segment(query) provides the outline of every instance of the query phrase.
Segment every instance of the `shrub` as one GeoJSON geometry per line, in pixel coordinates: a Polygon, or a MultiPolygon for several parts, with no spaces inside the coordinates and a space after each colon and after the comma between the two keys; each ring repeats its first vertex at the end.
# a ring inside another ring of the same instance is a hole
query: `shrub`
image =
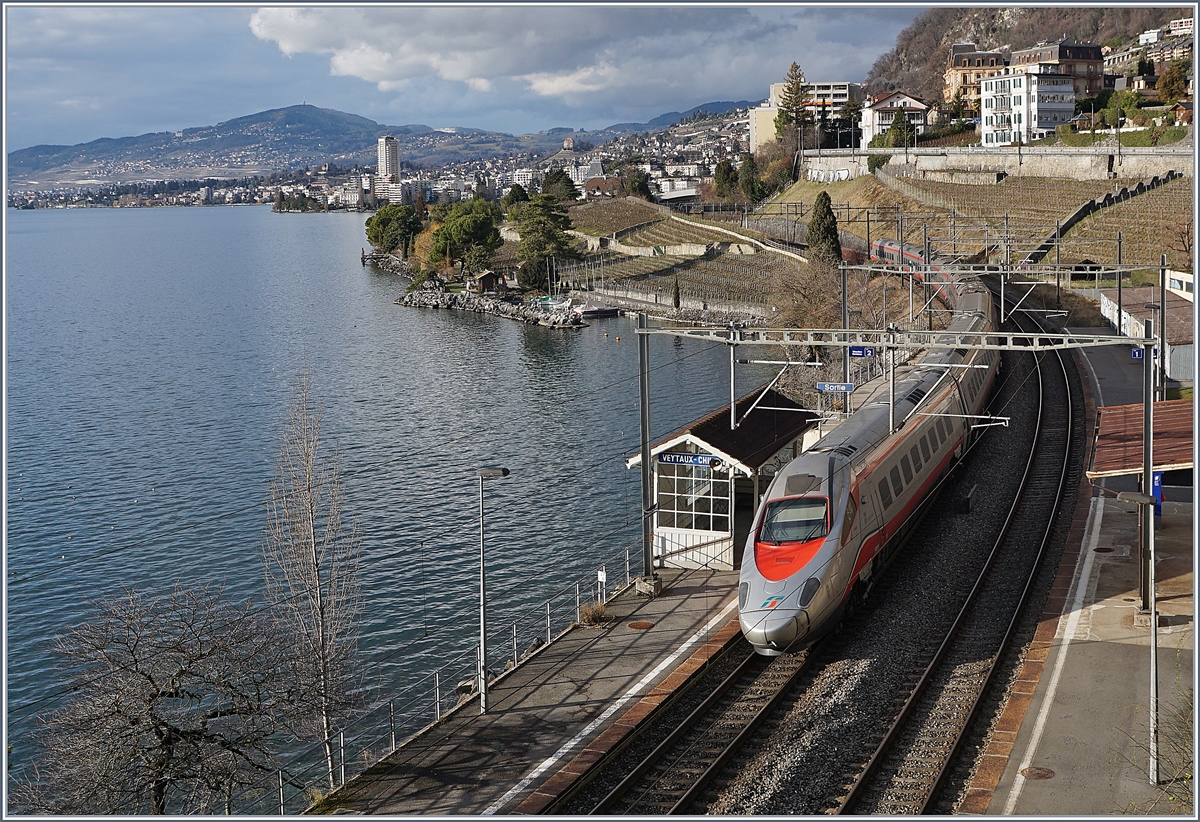
{"type": "Polygon", "coordinates": [[[580,610],[580,624],[587,626],[597,626],[602,625],[611,620],[604,604],[597,601],[592,601],[583,605],[580,610]]]}
{"type": "Polygon", "coordinates": [[[868,156],[867,168],[869,172],[873,174],[878,169],[887,164],[891,159],[890,155],[872,154],[868,156]]]}

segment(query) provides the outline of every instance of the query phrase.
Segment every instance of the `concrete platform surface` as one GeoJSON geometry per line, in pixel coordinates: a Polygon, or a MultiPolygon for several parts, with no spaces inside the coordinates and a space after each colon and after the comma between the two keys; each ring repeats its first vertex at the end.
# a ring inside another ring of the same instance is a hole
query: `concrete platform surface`
{"type": "Polygon", "coordinates": [[[648,600],[628,590],[607,603],[611,622],[602,628],[579,627],[567,633],[507,675],[491,683],[488,714],[480,716],[477,695],[432,728],[329,797],[327,808],[334,813],[409,815],[475,815],[510,812],[657,685],[678,686],[681,677],[672,673],[732,619],[736,620],[737,571],[659,569],[665,588],[660,596],[648,600]]]}
{"type": "MultiPolygon", "coordinates": [[[[1194,625],[1193,586],[1193,504],[1165,502],[1160,525],[1155,528],[1157,589],[1159,618],[1158,653],[1160,734],[1159,753],[1162,786],[1151,785],[1148,776],[1149,747],[1150,633],[1147,619],[1139,614],[1139,517],[1134,506],[1099,494],[1090,499],[1089,523],[1060,618],[1042,626],[1054,628],[1050,642],[1034,640],[1029,661],[1041,673],[1031,693],[1016,693],[1009,701],[1025,708],[1019,727],[1005,727],[1003,716],[993,746],[1008,744],[1010,752],[986,813],[1010,815],[1091,815],[1121,813],[1182,813],[1179,788],[1166,785],[1167,779],[1191,772],[1191,727],[1178,721],[1192,711],[1194,625]]],[[[985,759],[982,770],[1001,763],[985,759]]]]}

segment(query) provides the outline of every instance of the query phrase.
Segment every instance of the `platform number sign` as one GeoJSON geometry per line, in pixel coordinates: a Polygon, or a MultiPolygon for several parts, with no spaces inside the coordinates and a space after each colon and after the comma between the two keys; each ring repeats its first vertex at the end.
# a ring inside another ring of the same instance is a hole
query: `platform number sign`
{"type": "Polygon", "coordinates": [[[1143,348],[1137,347],[1131,348],[1131,358],[1136,361],[1144,360],[1145,352],[1143,348]]]}
{"type": "Polygon", "coordinates": [[[850,358],[871,358],[875,357],[875,346],[850,346],[849,351],[850,358]]]}

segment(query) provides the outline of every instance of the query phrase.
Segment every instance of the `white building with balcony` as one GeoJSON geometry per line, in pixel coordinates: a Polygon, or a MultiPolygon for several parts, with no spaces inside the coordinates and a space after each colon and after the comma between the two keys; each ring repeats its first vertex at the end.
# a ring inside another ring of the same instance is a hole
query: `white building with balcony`
{"type": "Polygon", "coordinates": [[[1003,74],[981,81],[981,122],[982,142],[983,146],[1006,145],[1018,142],[1027,143],[1053,135],[1059,126],[1071,123],[1074,117],[1074,78],[1055,64],[1040,63],[1005,69],[1003,74]]]}
{"type": "Polygon", "coordinates": [[[928,105],[918,98],[901,91],[895,91],[878,94],[868,99],[862,107],[860,117],[861,140],[864,145],[880,134],[887,131],[898,116],[902,116],[907,119],[913,134],[919,135],[925,132],[927,124],[928,105]]]}

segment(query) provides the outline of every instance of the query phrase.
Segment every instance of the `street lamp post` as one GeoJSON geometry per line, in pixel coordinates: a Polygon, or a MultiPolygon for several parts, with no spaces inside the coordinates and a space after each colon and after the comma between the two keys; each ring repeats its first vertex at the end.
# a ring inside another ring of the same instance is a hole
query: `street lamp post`
{"type": "Polygon", "coordinates": [[[480,714],[486,713],[488,708],[487,656],[486,589],[485,556],[484,505],[483,485],[484,479],[507,477],[510,473],[509,469],[497,466],[486,466],[476,470],[479,482],[480,526],[480,628],[478,669],[480,701],[480,714]]]}

